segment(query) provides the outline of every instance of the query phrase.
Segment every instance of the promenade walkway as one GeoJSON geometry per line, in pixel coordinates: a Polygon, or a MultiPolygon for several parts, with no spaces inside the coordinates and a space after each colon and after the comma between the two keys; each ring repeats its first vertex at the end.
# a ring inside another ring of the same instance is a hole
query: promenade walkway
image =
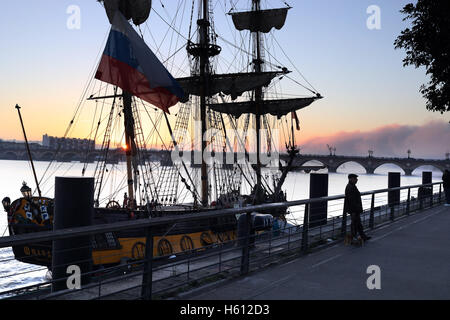
{"type": "Polygon", "coordinates": [[[179,297],[180,299],[203,300],[292,300],[317,299],[450,299],[450,207],[438,206],[379,228],[369,234],[373,238],[362,247],[345,246],[342,242],[326,249],[292,261],[286,264],[269,268],[229,282],[189,293],[179,297]],[[368,273],[368,266],[379,266],[381,289],[368,290],[367,281],[374,272],[368,273]]]}

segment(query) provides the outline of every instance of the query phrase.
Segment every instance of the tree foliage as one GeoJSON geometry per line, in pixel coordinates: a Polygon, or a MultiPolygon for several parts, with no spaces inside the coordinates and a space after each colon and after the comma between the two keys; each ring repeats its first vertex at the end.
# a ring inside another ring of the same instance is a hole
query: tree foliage
{"type": "Polygon", "coordinates": [[[417,68],[424,66],[430,78],[430,82],[421,86],[420,91],[427,100],[427,109],[431,111],[435,111],[443,113],[450,111],[450,0],[418,0],[416,4],[407,4],[401,12],[406,15],[403,21],[412,20],[412,27],[404,30],[394,43],[396,49],[405,48],[407,56],[403,61],[405,66],[413,65],[417,68]]]}

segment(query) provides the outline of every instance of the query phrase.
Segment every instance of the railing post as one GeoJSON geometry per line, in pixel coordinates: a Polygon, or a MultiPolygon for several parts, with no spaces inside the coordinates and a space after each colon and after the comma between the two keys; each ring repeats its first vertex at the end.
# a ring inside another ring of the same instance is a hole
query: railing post
{"type": "Polygon", "coordinates": [[[190,258],[188,258],[188,260],[187,265],[188,263],[187,270],[187,281],[191,280],[190,279],[190,258]]]}
{"type": "Polygon", "coordinates": [[[251,231],[250,233],[251,225],[251,213],[247,213],[246,216],[245,227],[246,225],[245,233],[245,237],[243,243],[241,262],[241,275],[243,275],[248,274],[249,270],[250,258],[250,239],[251,231]]]}
{"type": "Polygon", "coordinates": [[[393,221],[395,220],[395,207],[396,206],[392,205],[390,207],[390,220],[393,221]]]}
{"type": "Polygon", "coordinates": [[[429,197],[430,197],[430,208],[432,208],[434,204],[434,186],[432,186],[431,189],[431,193],[429,197]]]}
{"type": "Polygon", "coordinates": [[[370,212],[369,227],[372,229],[374,229],[374,214],[375,198],[375,193],[372,194],[371,203],[371,208],[370,212]]]}
{"type": "Polygon", "coordinates": [[[222,258],[223,244],[220,244],[219,260],[219,273],[223,272],[222,271],[222,258]]]}
{"type": "Polygon", "coordinates": [[[322,237],[322,225],[320,225],[319,234],[319,238],[321,241],[322,237]]]}
{"type": "Polygon", "coordinates": [[[431,190],[430,201],[430,208],[432,208],[434,203],[434,186],[431,186],[431,190]]]}
{"type": "Polygon", "coordinates": [[[439,199],[438,197],[439,201],[439,204],[441,204],[442,198],[441,199],[442,188],[442,184],[439,184],[439,199]]]}
{"type": "Polygon", "coordinates": [[[271,250],[272,240],[273,232],[268,233],[270,234],[269,241],[269,258],[271,254],[271,250]]]}
{"type": "Polygon", "coordinates": [[[154,248],[153,240],[152,229],[150,226],[147,230],[145,250],[144,268],[143,275],[141,295],[143,300],[152,300],[152,284],[153,276],[152,278],[153,252],[153,246],[154,248]]]}
{"type": "Polygon", "coordinates": [[[345,237],[345,236],[347,232],[347,213],[345,211],[345,204],[344,206],[342,219],[341,232],[341,236],[344,237],[345,237]]]}
{"type": "Polygon", "coordinates": [[[332,229],[332,237],[334,237],[335,227],[335,217],[332,217],[333,224],[332,229]]]}
{"type": "Polygon", "coordinates": [[[423,187],[419,187],[418,191],[419,205],[419,210],[423,210],[423,201],[424,195],[422,189],[423,191],[423,187]]]}
{"type": "Polygon", "coordinates": [[[409,215],[410,215],[410,209],[411,193],[411,188],[408,188],[407,204],[406,205],[406,214],[409,215]]]}
{"type": "Polygon", "coordinates": [[[288,237],[288,250],[290,250],[290,246],[291,234],[292,227],[289,227],[288,230],[289,230],[288,237]]]}
{"type": "Polygon", "coordinates": [[[302,252],[305,253],[308,251],[309,243],[308,244],[309,230],[309,222],[310,208],[310,204],[308,203],[306,204],[305,205],[305,210],[303,224],[302,244],[301,246],[302,248],[302,252]]]}

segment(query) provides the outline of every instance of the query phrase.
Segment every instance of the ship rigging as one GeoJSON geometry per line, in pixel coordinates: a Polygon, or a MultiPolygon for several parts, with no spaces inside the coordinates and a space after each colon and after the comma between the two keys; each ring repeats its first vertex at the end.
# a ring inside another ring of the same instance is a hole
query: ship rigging
{"type": "MultiPolygon", "coordinates": [[[[74,126],[84,120],[91,120],[91,127],[87,139],[101,142],[102,158],[92,160],[88,150],[81,175],[95,177],[95,201],[97,221],[104,223],[134,219],[141,219],[247,205],[287,201],[283,187],[294,160],[298,153],[295,142],[296,130],[300,130],[298,112],[323,97],[309,84],[300,86],[309,90],[308,96],[283,97],[281,82],[291,78],[291,72],[270,51],[266,43],[277,44],[274,29],[281,30],[284,26],[291,7],[263,9],[260,0],[250,0],[250,10],[239,11],[233,3],[230,11],[225,11],[226,1],[193,1],[183,0],[171,5],[175,9],[172,16],[160,2],[168,20],[153,7],[151,0],[101,0],[112,25],[102,59],[97,63],[64,137],[75,134],[74,126]],[[235,36],[235,44],[218,32],[215,19],[220,5],[228,25],[231,18],[235,36]],[[161,40],[148,47],[144,40],[149,38],[156,39],[146,20],[158,16],[167,29],[161,40]],[[125,167],[112,163],[111,150],[119,145],[125,153],[125,167]],[[165,151],[164,159],[155,160],[151,149],[162,147],[165,151]],[[284,150],[290,155],[288,163],[283,164],[275,157],[284,150]],[[190,13],[188,26],[183,25],[186,11],[190,13]],[[117,199],[125,191],[123,204],[117,199]],[[193,19],[197,4],[198,18],[193,19]],[[182,30],[188,30],[188,36],[183,36],[182,30]],[[231,53],[226,54],[225,46],[231,53]]],[[[169,230],[160,230],[155,242],[155,254],[162,256],[212,243],[236,238],[236,221],[205,221],[205,223],[172,226],[169,230]],[[185,245],[188,237],[190,245],[182,247],[179,237],[185,245]]],[[[52,199],[35,197],[22,198],[13,203],[9,211],[10,234],[26,233],[28,227],[47,231],[52,225],[52,199]],[[45,204],[45,224],[30,217],[27,210],[34,203],[45,204]]],[[[114,244],[94,256],[95,264],[117,263],[122,256],[130,257],[134,245],[123,244],[131,239],[137,243],[145,243],[145,235],[113,234],[114,244]],[[108,259],[106,254],[119,250],[115,261],[108,259]]],[[[37,185],[48,186],[51,177],[62,165],[53,160],[37,185]]],[[[27,257],[22,248],[15,248],[16,257],[26,262],[48,265],[51,258],[37,261],[27,257]]],[[[263,213],[285,220],[288,211],[263,213]]],[[[38,244],[39,248],[50,244],[38,244]]],[[[271,224],[264,222],[265,229],[271,224]]]]}

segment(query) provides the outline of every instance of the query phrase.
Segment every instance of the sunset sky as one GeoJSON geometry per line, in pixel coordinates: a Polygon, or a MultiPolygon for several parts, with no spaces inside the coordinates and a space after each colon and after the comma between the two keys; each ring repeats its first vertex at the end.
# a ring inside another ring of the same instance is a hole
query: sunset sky
{"type": "MultiPolygon", "coordinates": [[[[394,40],[408,24],[402,21],[401,7],[412,1],[400,0],[287,0],[291,7],[285,29],[276,32],[278,41],[296,66],[325,98],[299,113],[302,129],[298,138],[306,153],[327,153],[326,144],[334,144],[340,154],[366,155],[369,148],[377,155],[405,156],[408,148],[417,156],[443,158],[450,149],[450,116],[426,111],[424,100],[419,92],[420,85],[428,81],[424,69],[403,68],[402,60],[406,53],[402,50],[394,50],[394,40]],[[381,8],[381,30],[368,30],[366,23],[369,15],[366,11],[371,4],[381,8]]],[[[41,140],[43,134],[62,136],[73,115],[90,74],[97,63],[110,27],[103,8],[94,0],[17,0],[4,2],[0,15],[2,42],[0,53],[0,138],[23,140],[15,105],[20,104],[30,140],[41,140]],[[68,9],[73,4],[81,9],[81,28],[74,30],[67,29],[68,9]]],[[[219,35],[232,38],[227,27],[220,29],[227,19],[221,8],[230,9],[230,1],[213,0],[219,35]]],[[[167,16],[173,16],[175,0],[152,1],[156,11],[167,16]]],[[[152,11],[148,24],[155,35],[163,24],[158,16],[152,11]]],[[[272,8],[283,5],[283,1],[261,1],[272,8]]],[[[246,8],[249,2],[240,0],[237,7],[246,8]]],[[[189,1],[186,10],[190,12],[189,1]]]]}

